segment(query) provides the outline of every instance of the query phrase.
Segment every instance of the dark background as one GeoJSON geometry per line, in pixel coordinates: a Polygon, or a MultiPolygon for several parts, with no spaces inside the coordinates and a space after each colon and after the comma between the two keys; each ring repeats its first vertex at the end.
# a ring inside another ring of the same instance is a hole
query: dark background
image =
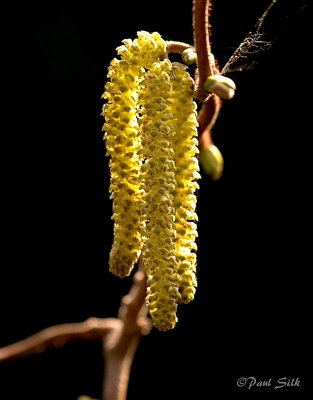
{"type": "MultiPolygon", "coordinates": [[[[272,394],[300,398],[313,384],[305,363],[309,360],[309,271],[312,265],[311,249],[312,205],[311,186],[312,84],[310,54],[312,47],[312,5],[298,15],[296,11],[306,2],[282,1],[265,25],[275,38],[278,31],[286,27],[271,50],[260,58],[258,67],[250,71],[231,74],[237,85],[237,94],[231,102],[225,102],[214,130],[214,139],[225,157],[225,172],[221,180],[215,183],[203,175],[198,200],[199,227],[198,276],[199,285],[196,298],[191,304],[179,306],[179,323],[172,332],[162,333],[155,330],[140,343],[133,366],[129,389],[129,399],[219,399],[229,395],[268,396],[272,394]],[[271,388],[238,389],[235,382],[242,376],[254,376],[258,380],[300,377],[301,387],[275,390],[271,388]]],[[[131,279],[120,280],[108,272],[108,256],[112,241],[111,202],[108,195],[109,173],[102,135],[101,98],[108,65],[122,39],[135,37],[137,30],[158,31],[167,39],[192,42],[191,1],[77,1],[27,1],[2,17],[10,26],[6,38],[13,56],[11,72],[2,76],[3,95],[2,118],[2,217],[1,318],[0,345],[9,344],[48,326],[60,323],[82,321],[90,316],[111,317],[116,315],[121,297],[130,287],[131,279]]],[[[60,349],[1,365],[0,374],[0,400],[24,399],[73,400],[84,393],[100,399],[103,369],[100,342],[73,342],[60,349]]],[[[211,20],[215,55],[223,65],[263,12],[270,1],[230,0],[216,3],[211,20]]]]}

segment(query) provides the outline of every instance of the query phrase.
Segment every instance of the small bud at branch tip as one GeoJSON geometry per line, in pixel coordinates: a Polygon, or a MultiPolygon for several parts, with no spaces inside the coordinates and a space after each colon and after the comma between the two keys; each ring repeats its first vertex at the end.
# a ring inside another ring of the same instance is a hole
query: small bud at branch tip
{"type": "Polygon", "coordinates": [[[183,62],[187,65],[191,65],[196,63],[197,61],[197,55],[195,51],[191,48],[187,48],[189,49],[184,50],[181,55],[182,59],[183,62]]]}
{"type": "Polygon", "coordinates": [[[216,146],[212,144],[208,149],[202,150],[200,151],[199,156],[199,161],[204,171],[215,181],[217,181],[221,177],[223,170],[224,162],[223,157],[220,151],[216,146]]]}

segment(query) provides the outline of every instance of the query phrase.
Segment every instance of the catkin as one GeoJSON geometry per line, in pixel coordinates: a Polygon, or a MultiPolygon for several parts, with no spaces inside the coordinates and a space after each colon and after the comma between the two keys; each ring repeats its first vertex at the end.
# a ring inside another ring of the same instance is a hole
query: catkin
{"type": "Polygon", "coordinates": [[[197,155],[199,151],[197,145],[197,133],[196,104],[193,100],[193,81],[190,75],[186,70],[186,66],[178,63],[173,63],[173,72],[175,77],[172,81],[171,104],[172,102],[171,110],[174,116],[174,127],[175,133],[174,143],[175,151],[174,160],[176,168],[176,174],[177,188],[174,195],[175,221],[175,228],[177,236],[176,247],[176,256],[178,263],[177,271],[181,278],[179,288],[181,295],[180,302],[185,303],[190,302],[194,297],[196,285],[197,287],[196,274],[196,252],[197,247],[195,242],[197,235],[197,229],[196,198],[195,193],[199,186],[196,180],[200,178],[197,155]]]}
{"type": "Polygon", "coordinates": [[[197,236],[196,191],[199,187],[197,181],[199,177],[196,107],[193,97],[193,81],[184,65],[166,60],[160,61],[160,57],[165,54],[165,43],[157,33],[138,32],[138,38],[133,41],[126,39],[117,51],[121,59],[115,59],[111,62],[108,75],[110,81],[105,85],[106,90],[103,96],[109,101],[102,107],[106,121],[104,125],[107,153],[111,158],[110,162],[111,178],[110,190],[113,203],[114,239],[109,262],[111,272],[121,277],[128,276],[142,252],[147,278],[147,293],[146,300],[153,323],[161,331],[172,329],[177,322],[177,308],[179,303],[187,303],[194,298],[196,284],[196,245],[195,241],[197,236]]]}
{"type": "Polygon", "coordinates": [[[145,194],[144,198],[143,217],[146,222],[143,234],[144,238],[143,255],[147,275],[148,290],[147,301],[150,314],[156,327],[160,330],[172,329],[177,322],[176,311],[180,296],[179,289],[179,282],[180,278],[176,271],[177,262],[176,255],[175,209],[173,205],[174,194],[177,184],[175,176],[176,172],[174,157],[174,145],[175,131],[173,127],[173,115],[169,112],[170,104],[170,96],[172,87],[169,73],[173,70],[168,60],[154,63],[148,75],[141,85],[140,102],[142,106],[140,122],[140,128],[143,146],[142,152],[145,162],[142,168],[143,173],[142,180],[142,188],[145,194]]]}
{"type": "Polygon", "coordinates": [[[110,66],[108,76],[111,80],[106,83],[104,97],[109,102],[103,106],[103,112],[106,122],[103,127],[105,134],[107,153],[111,158],[110,162],[111,180],[110,190],[113,203],[114,239],[109,261],[110,271],[116,275],[122,277],[129,275],[140,254],[142,243],[141,239],[142,223],[140,216],[140,210],[142,198],[142,192],[140,188],[140,176],[141,157],[139,153],[141,146],[141,139],[138,134],[137,114],[138,110],[138,91],[139,85],[146,73],[144,68],[147,68],[165,52],[165,43],[157,33],[138,32],[138,39],[124,41],[124,45],[116,49],[122,60],[113,59],[110,66]]]}

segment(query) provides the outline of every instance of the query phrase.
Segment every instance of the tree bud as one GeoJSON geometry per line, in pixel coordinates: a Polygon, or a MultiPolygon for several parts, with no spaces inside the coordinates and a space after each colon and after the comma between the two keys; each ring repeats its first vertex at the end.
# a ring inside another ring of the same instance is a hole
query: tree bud
{"type": "Polygon", "coordinates": [[[209,149],[203,150],[200,151],[199,158],[200,163],[206,174],[210,175],[213,180],[217,180],[222,176],[224,162],[223,157],[220,151],[215,145],[210,145],[209,149]]]}
{"type": "Polygon", "coordinates": [[[195,64],[197,61],[197,55],[194,49],[190,48],[188,48],[184,50],[181,55],[182,59],[185,64],[190,65],[195,64]]]}
{"type": "Polygon", "coordinates": [[[221,75],[211,75],[213,76],[209,76],[204,84],[204,88],[208,91],[215,94],[221,98],[227,100],[232,99],[235,93],[236,87],[235,83],[231,79],[221,75]]]}

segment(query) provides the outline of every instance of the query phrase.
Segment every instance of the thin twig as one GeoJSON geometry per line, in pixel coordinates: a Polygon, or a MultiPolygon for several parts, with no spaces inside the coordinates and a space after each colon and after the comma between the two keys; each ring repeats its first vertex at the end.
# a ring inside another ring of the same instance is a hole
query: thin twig
{"type": "Polygon", "coordinates": [[[198,115],[198,124],[199,124],[198,128],[199,150],[205,150],[209,149],[210,145],[213,144],[212,137],[212,129],[215,123],[219,113],[221,106],[221,99],[214,94],[208,99],[208,102],[202,104],[201,108],[198,115]]]}
{"type": "Polygon", "coordinates": [[[167,41],[166,43],[166,47],[167,53],[181,53],[185,50],[190,49],[194,49],[194,47],[193,46],[183,42],[175,41],[167,41]]]}
{"type": "Polygon", "coordinates": [[[210,35],[209,14],[211,6],[211,2],[208,0],[194,0],[193,15],[194,43],[197,55],[197,68],[194,79],[195,83],[195,98],[202,103],[198,116],[198,130],[199,146],[200,150],[206,150],[213,144],[212,137],[212,129],[218,116],[222,104],[221,99],[214,94],[209,94],[204,88],[204,84],[207,78],[212,75],[218,74],[219,70],[217,64],[211,51],[209,35],[210,35]]]}
{"type": "Polygon", "coordinates": [[[209,93],[204,89],[204,84],[208,76],[215,74],[218,72],[214,57],[211,51],[209,36],[209,12],[211,4],[209,0],[194,0],[193,7],[193,20],[194,42],[197,55],[198,73],[198,80],[196,80],[196,99],[202,102],[208,101],[209,93]]]}
{"type": "Polygon", "coordinates": [[[134,277],[134,283],[128,295],[123,297],[117,318],[89,318],[85,322],[64,324],[53,326],[45,329],[23,340],[0,349],[0,362],[29,356],[33,354],[40,353],[51,347],[60,347],[73,340],[81,339],[85,340],[89,339],[104,339],[104,345],[105,367],[104,398],[107,400],[125,400],[129,377],[130,369],[136,349],[142,335],[147,335],[150,331],[152,327],[151,321],[147,317],[147,308],[145,304],[146,288],[146,278],[143,268],[143,264],[141,259],[139,269],[134,277]]]}
{"type": "Polygon", "coordinates": [[[0,349],[0,362],[2,362],[13,359],[21,358],[45,351],[47,348],[60,347],[71,341],[79,339],[101,339],[111,331],[116,329],[119,324],[118,320],[114,318],[108,318],[104,319],[98,318],[89,318],[84,322],[63,324],[50,327],[43,330],[25,339],[10,345],[4,347],[0,349]]]}

